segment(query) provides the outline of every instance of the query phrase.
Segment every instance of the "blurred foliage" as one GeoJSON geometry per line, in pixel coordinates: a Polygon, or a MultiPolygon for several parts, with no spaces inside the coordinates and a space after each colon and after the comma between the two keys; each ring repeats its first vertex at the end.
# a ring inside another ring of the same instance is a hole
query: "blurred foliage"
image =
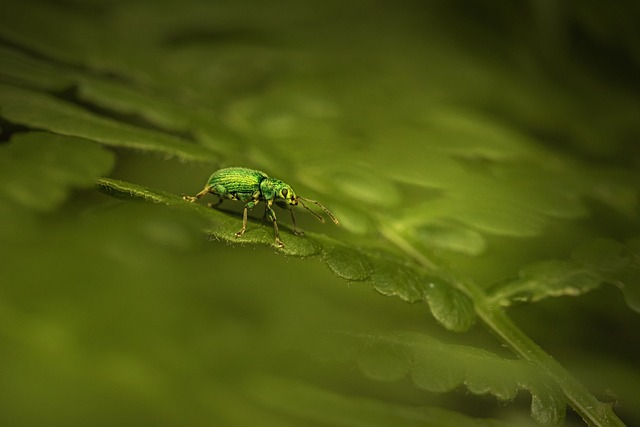
{"type": "Polygon", "coordinates": [[[640,5],[624,0],[605,6],[588,2],[337,1],[159,0],[3,0],[0,4],[0,336],[0,424],[5,425],[105,425],[424,426],[583,425],[623,425],[640,425],[639,394],[640,230],[640,96],[640,5]],[[213,170],[234,165],[258,168],[291,184],[300,195],[322,201],[340,218],[341,228],[318,224],[302,211],[298,218],[307,235],[293,236],[286,212],[279,213],[284,250],[272,248],[273,230],[257,209],[244,236],[237,240],[242,206],[227,201],[219,210],[184,202],[179,195],[196,193],[213,170]]]}

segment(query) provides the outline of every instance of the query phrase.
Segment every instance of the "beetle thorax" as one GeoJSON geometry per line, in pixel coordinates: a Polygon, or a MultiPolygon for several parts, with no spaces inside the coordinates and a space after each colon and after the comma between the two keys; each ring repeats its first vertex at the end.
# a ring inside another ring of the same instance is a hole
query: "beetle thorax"
{"type": "Polygon", "coordinates": [[[285,200],[286,203],[290,205],[298,205],[298,198],[291,186],[280,180],[279,179],[267,177],[260,182],[260,189],[262,197],[266,200],[271,200],[280,199],[285,200]]]}

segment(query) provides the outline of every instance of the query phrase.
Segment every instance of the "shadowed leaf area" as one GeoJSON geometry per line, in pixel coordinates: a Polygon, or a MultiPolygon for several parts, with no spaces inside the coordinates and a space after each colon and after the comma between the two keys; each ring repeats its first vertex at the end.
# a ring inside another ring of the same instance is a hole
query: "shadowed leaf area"
{"type": "Polygon", "coordinates": [[[423,2],[200,0],[69,1],[3,0],[0,9],[0,424],[10,426],[158,425],[163,426],[608,426],[639,425],[640,241],[640,71],[640,7],[629,0],[610,5],[539,2],[423,2]],[[258,184],[253,188],[259,199],[241,236],[244,203],[207,194],[192,203],[182,197],[198,195],[214,171],[231,165],[259,170],[290,185],[321,218],[324,205],[341,223],[321,222],[300,206],[293,208],[300,233],[294,233],[291,214],[274,199],[281,248],[258,184]]]}

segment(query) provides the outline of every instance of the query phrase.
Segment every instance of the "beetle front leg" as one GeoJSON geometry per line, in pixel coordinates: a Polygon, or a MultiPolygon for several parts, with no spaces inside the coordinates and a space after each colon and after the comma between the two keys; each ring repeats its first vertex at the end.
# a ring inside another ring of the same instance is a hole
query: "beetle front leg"
{"type": "Polygon", "coordinates": [[[297,228],[296,223],[295,216],[293,210],[294,209],[289,209],[291,213],[291,215],[293,226],[293,231],[294,235],[300,236],[304,235],[304,231],[302,230],[297,228]]]}
{"type": "Polygon", "coordinates": [[[243,224],[241,230],[235,233],[235,236],[238,237],[242,236],[246,230],[248,219],[248,211],[252,209],[260,201],[256,200],[252,200],[245,205],[243,215],[243,224]]]}
{"type": "Polygon", "coordinates": [[[268,203],[266,213],[267,213],[267,217],[272,221],[274,226],[275,242],[276,246],[283,248],[285,247],[284,243],[280,240],[279,235],[279,230],[278,228],[276,216],[274,211],[271,207],[271,203],[268,203]]]}

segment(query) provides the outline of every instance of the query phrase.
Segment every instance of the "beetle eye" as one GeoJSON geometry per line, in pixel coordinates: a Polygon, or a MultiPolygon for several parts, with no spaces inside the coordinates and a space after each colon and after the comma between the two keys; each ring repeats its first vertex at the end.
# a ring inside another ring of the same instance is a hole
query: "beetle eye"
{"type": "Polygon", "coordinates": [[[288,194],[288,190],[287,189],[283,189],[281,193],[283,198],[286,198],[287,194],[288,194]]]}

